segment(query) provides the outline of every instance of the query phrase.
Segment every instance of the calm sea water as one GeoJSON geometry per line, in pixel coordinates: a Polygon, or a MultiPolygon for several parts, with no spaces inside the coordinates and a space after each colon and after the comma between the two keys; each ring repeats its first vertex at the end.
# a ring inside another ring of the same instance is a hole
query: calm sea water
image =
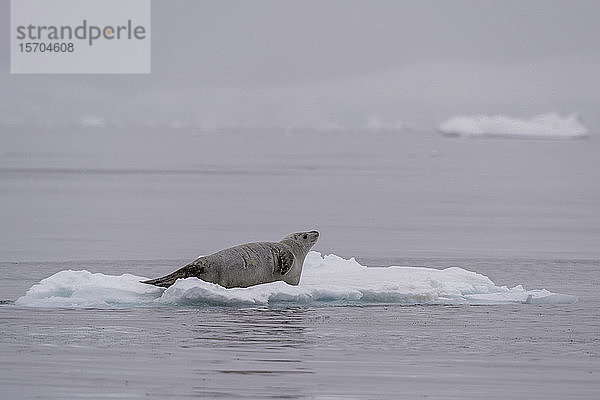
{"type": "MultiPolygon", "coordinates": [[[[594,399],[600,392],[600,322],[598,318],[600,261],[537,260],[394,260],[397,265],[421,264],[439,266],[464,265],[487,275],[499,283],[517,284],[577,295],[580,302],[569,305],[428,306],[312,306],[157,308],[107,310],[23,308],[8,304],[0,305],[0,387],[4,398],[224,398],[463,398],[594,399]]],[[[16,298],[36,281],[60,269],[85,269],[110,273],[134,269],[148,275],[160,262],[1,263],[3,297],[16,298]]]]}
{"type": "Polygon", "coordinates": [[[594,399],[600,397],[600,249],[600,202],[598,146],[594,140],[569,142],[449,139],[430,133],[224,132],[210,135],[184,131],[103,129],[31,130],[4,131],[0,139],[0,301],[0,397],[4,399],[133,398],[519,398],[594,399]],[[39,280],[64,269],[156,277],[197,256],[251,240],[275,240],[290,232],[310,228],[322,231],[315,250],[359,259],[365,265],[421,265],[438,268],[458,266],[484,274],[500,285],[542,288],[579,297],[578,303],[568,305],[424,306],[319,306],[151,308],[108,310],[16,307],[12,302],[39,280]]]}

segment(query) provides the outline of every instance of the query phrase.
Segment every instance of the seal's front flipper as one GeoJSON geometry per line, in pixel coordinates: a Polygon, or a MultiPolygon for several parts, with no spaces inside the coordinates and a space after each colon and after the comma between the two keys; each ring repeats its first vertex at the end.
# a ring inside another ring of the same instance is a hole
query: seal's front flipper
{"type": "Polygon", "coordinates": [[[287,250],[279,251],[277,262],[275,268],[275,272],[279,273],[280,275],[284,275],[289,272],[293,265],[294,260],[294,256],[291,251],[287,250]]]}

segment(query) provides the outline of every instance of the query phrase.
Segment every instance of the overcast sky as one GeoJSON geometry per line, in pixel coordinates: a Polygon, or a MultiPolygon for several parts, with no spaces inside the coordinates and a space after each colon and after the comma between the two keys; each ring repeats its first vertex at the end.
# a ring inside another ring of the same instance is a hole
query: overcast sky
{"type": "Polygon", "coordinates": [[[541,112],[579,113],[593,126],[599,122],[594,114],[600,104],[600,23],[600,1],[233,1],[153,0],[152,5],[152,75],[25,76],[9,74],[9,0],[1,0],[2,31],[8,40],[0,41],[0,121],[21,118],[38,122],[76,119],[89,114],[121,122],[169,123],[175,120],[204,126],[233,125],[318,126],[331,123],[359,126],[374,117],[393,123],[400,121],[435,125],[442,118],[461,113],[501,113],[525,117],[541,112]]]}

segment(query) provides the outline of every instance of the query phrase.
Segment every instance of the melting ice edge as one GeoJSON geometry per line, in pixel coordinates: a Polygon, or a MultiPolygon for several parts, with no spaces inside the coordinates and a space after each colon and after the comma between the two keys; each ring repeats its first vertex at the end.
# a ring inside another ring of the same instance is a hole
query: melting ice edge
{"type": "Polygon", "coordinates": [[[353,258],[345,259],[332,254],[324,256],[314,251],[308,254],[305,261],[300,285],[292,286],[280,281],[244,288],[229,289],[194,278],[181,279],[167,289],[152,286],[140,283],[145,277],[128,274],[117,276],[85,271],[64,270],[44,279],[30,288],[25,295],[15,301],[15,305],[36,307],[117,308],[167,306],[192,306],[215,305],[225,306],[291,304],[401,304],[405,305],[424,304],[498,304],[521,303],[544,304],[568,304],[577,302],[577,296],[555,293],[545,290],[526,290],[520,285],[511,288],[496,285],[486,276],[457,267],[442,269],[418,267],[367,267],[360,264],[353,258]]]}

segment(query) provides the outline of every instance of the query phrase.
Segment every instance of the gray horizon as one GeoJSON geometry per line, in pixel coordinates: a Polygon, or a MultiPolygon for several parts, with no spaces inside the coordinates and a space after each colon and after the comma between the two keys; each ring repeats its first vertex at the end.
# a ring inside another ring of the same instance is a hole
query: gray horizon
{"type": "MultiPolygon", "coordinates": [[[[600,4],[592,1],[503,1],[423,1],[233,2],[152,1],[152,74],[146,75],[10,75],[8,40],[0,41],[0,123],[31,122],[39,125],[70,123],[86,118],[96,118],[121,124],[183,124],[210,128],[224,126],[255,127],[318,127],[338,124],[358,129],[374,119],[393,125],[400,122],[430,128],[454,114],[502,114],[523,118],[546,112],[581,115],[591,131],[597,130],[599,120],[595,112],[600,104],[600,49],[597,43],[600,31],[595,17],[600,14],[600,4]]],[[[9,37],[9,1],[0,2],[4,33],[9,37]]]]}

